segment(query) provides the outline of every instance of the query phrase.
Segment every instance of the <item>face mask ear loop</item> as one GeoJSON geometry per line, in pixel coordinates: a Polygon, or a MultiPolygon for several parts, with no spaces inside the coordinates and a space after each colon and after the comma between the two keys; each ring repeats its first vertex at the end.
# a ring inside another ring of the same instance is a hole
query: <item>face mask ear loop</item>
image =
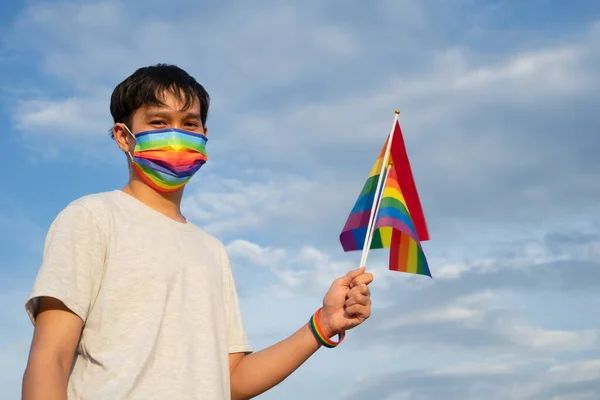
{"type": "MultiPolygon", "coordinates": [[[[135,136],[127,126],[127,125],[123,123],[123,125],[128,132],[133,138],[135,140],[136,140],[135,136]]],[[[126,153],[129,157],[132,163],[134,162],[133,157],[131,153],[132,152],[126,152],[126,153]]]]}

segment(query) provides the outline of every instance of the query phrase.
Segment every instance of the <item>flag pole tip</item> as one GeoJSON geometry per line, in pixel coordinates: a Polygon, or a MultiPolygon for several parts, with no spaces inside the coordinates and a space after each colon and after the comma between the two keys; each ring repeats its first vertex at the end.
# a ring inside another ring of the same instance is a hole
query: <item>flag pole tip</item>
{"type": "Polygon", "coordinates": [[[400,110],[395,110],[395,114],[397,115],[400,114],[400,110]]]}

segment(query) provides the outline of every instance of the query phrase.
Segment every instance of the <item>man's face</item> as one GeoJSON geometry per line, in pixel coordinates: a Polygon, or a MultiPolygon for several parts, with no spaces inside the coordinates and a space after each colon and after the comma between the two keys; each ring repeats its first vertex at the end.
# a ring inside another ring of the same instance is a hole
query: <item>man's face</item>
{"type": "MultiPolygon", "coordinates": [[[[182,110],[185,104],[170,92],[166,92],[161,99],[165,105],[163,106],[143,106],[135,111],[131,118],[131,126],[128,127],[134,135],[141,131],[175,128],[206,135],[208,131],[206,127],[202,125],[199,103],[197,99],[186,110],[182,110]]],[[[123,151],[132,153],[135,147],[135,141],[126,129],[121,124],[117,124],[114,129],[115,140],[123,151]]]]}

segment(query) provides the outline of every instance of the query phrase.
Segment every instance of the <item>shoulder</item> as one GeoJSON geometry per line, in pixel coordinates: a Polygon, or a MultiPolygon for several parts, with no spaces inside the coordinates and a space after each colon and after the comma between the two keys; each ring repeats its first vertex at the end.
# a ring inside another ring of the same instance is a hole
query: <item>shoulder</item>
{"type": "Polygon", "coordinates": [[[106,212],[110,211],[111,206],[115,203],[117,194],[113,191],[111,192],[102,192],[83,196],[74,200],[68,204],[67,208],[77,208],[79,207],[85,209],[91,213],[95,215],[101,215],[106,212]]]}
{"type": "Polygon", "coordinates": [[[64,224],[75,225],[94,225],[103,230],[107,229],[108,220],[111,210],[111,202],[113,202],[114,192],[102,192],[83,196],[72,201],[59,212],[52,225],[64,224]]]}

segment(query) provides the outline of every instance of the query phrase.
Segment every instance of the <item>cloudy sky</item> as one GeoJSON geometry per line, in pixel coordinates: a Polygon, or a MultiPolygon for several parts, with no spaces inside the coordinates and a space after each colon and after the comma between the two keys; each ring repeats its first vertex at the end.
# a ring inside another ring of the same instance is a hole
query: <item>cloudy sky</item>
{"type": "Polygon", "coordinates": [[[386,0],[363,2],[308,0],[301,2],[255,1],[155,1],[14,1],[4,4],[0,13],[0,109],[5,133],[0,134],[4,183],[0,196],[0,392],[5,399],[17,399],[32,331],[23,307],[39,266],[45,233],[58,211],[81,195],[123,187],[127,177],[125,157],[107,135],[110,127],[109,97],[114,86],[139,67],[160,62],[173,63],[186,69],[208,88],[213,100],[209,116],[209,162],[185,189],[184,214],[225,242],[231,257],[248,335],[256,350],[288,336],[307,321],[333,279],[358,265],[360,253],[343,254],[337,237],[387,135],[397,108],[431,235],[425,247],[434,279],[386,271],[387,251],[372,252],[367,266],[374,274],[372,319],[347,335],[345,343],[334,350],[321,350],[289,379],[261,398],[268,399],[380,399],[384,400],[471,399],[583,400],[600,398],[600,202],[600,3],[593,0],[554,1],[386,0]]]}

